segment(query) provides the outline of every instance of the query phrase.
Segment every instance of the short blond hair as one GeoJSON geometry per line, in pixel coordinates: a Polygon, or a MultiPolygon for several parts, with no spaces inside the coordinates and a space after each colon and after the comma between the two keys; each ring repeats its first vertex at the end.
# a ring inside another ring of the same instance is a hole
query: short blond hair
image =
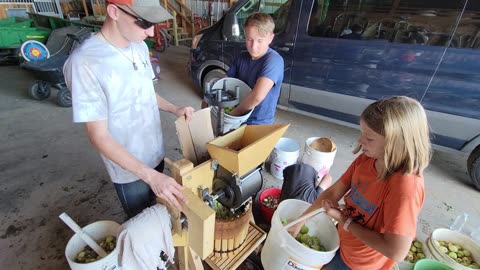
{"type": "MultiPolygon", "coordinates": [[[[403,96],[396,96],[376,101],[369,105],[362,113],[361,118],[371,129],[385,137],[384,164],[384,169],[378,174],[378,179],[388,179],[388,177],[397,172],[401,172],[405,174],[413,174],[421,176],[424,170],[429,164],[431,157],[431,147],[428,122],[425,111],[420,103],[414,99],[403,96]]],[[[354,151],[355,154],[361,149],[360,145],[354,151]]]]}
{"type": "Polygon", "coordinates": [[[249,26],[253,26],[254,27],[258,30],[261,35],[271,34],[273,33],[275,28],[275,24],[273,19],[269,14],[258,12],[252,14],[246,19],[245,24],[245,28],[249,26]]]}

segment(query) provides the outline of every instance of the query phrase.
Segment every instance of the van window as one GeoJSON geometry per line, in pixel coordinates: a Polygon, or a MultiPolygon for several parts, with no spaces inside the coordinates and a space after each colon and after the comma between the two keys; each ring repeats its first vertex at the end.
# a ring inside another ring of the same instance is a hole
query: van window
{"type": "Polygon", "coordinates": [[[288,16],[290,9],[291,4],[293,0],[250,0],[242,7],[236,12],[236,16],[239,24],[240,30],[240,39],[244,40],[244,25],[247,17],[253,13],[258,12],[263,12],[271,15],[275,22],[275,28],[274,32],[277,33],[282,32],[285,28],[288,20],[288,16]]]}
{"type": "Polygon", "coordinates": [[[477,16],[475,7],[467,6],[462,15],[463,2],[445,0],[441,1],[422,1],[406,0],[398,1],[396,6],[394,1],[376,0],[315,0],[311,13],[308,28],[308,34],[312,36],[334,38],[341,38],[363,40],[382,40],[394,43],[441,46],[448,46],[458,48],[479,48],[479,35],[473,19],[477,16]],[[454,30],[456,30],[451,41],[449,40],[454,30]],[[456,27],[459,18],[463,21],[456,27]]]}

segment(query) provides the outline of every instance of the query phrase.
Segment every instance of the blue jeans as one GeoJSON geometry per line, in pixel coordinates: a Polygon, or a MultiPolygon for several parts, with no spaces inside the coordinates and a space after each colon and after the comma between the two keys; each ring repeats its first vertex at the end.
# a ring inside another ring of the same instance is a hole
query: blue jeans
{"type": "Polygon", "coordinates": [[[340,249],[338,249],[333,259],[327,265],[326,264],[322,270],[350,270],[350,269],[343,261],[340,254],[340,249]]]}
{"type": "MultiPolygon", "coordinates": [[[[129,219],[135,216],[141,212],[146,208],[150,207],[156,203],[156,196],[148,184],[140,179],[130,183],[122,184],[114,183],[115,188],[118,196],[123,208],[129,219]]],[[[164,160],[154,169],[159,172],[163,172],[164,166],[164,160]]]]}

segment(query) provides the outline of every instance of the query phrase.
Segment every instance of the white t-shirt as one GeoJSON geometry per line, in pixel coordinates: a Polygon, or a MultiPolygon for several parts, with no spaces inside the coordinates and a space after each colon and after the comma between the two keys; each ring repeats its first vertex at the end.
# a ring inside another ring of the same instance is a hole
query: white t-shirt
{"type": "MultiPolygon", "coordinates": [[[[133,155],[148,166],[154,167],[159,164],[165,155],[159,112],[152,80],[154,75],[149,58],[148,48],[144,42],[137,44],[132,42],[128,48],[118,49],[109,44],[101,35],[97,34],[82,43],[72,54],[64,65],[64,74],[66,83],[72,94],[73,122],[89,122],[101,120],[108,120],[108,128],[110,133],[117,142],[122,145],[133,155]],[[134,70],[132,59],[136,64],[138,70],[134,70]]],[[[129,183],[139,179],[138,177],[122,168],[102,155],[108,172],[114,183],[129,183]]]]}

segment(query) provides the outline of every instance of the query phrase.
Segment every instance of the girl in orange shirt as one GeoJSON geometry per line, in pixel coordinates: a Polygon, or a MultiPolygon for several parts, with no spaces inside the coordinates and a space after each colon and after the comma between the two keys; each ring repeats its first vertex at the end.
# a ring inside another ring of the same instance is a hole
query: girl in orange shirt
{"type": "MultiPolygon", "coordinates": [[[[337,220],[340,239],[340,247],[332,261],[323,268],[327,270],[333,269],[338,270],[349,269],[360,270],[391,269],[395,263],[404,259],[416,234],[416,221],[424,202],[424,186],[423,171],[430,161],[431,149],[427,119],[424,109],[416,100],[401,96],[380,100],[369,105],[362,114],[360,120],[361,133],[354,153],[362,152],[336,183],[322,193],[305,213],[323,207],[328,215],[337,220]],[[338,203],[343,196],[345,207],[340,207],[338,203]]],[[[297,234],[301,224],[294,228],[293,235],[297,234]]]]}

